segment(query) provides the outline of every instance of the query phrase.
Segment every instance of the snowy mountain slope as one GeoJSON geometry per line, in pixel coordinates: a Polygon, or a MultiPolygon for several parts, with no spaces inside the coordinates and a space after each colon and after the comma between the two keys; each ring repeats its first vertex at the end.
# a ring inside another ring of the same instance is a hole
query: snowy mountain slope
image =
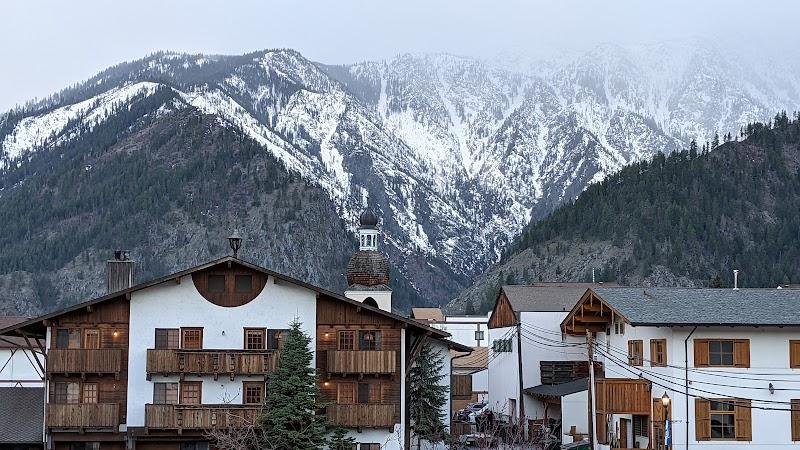
{"type": "Polygon", "coordinates": [[[626,49],[607,45],[573,58],[564,58],[518,71],[510,65],[442,54],[399,56],[393,59],[340,66],[316,64],[293,50],[269,50],[238,56],[211,56],[162,53],[111,68],[84,83],[38,104],[0,116],[0,164],[22,164],[30,152],[43,151],[103,124],[116,110],[167,88],[176,95],[154,113],[164,114],[192,107],[244,132],[295,173],[323,188],[344,220],[352,225],[366,198],[382,212],[388,250],[398,274],[413,283],[421,299],[440,304],[495,261],[503,249],[531,219],[539,219],[598,180],[634,161],[684,146],[692,136],[702,143],[718,131],[735,133],[747,121],[768,119],[776,111],[800,103],[798,84],[790,69],[773,70],[725,57],[707,43],[690,41],[626,49]]]}

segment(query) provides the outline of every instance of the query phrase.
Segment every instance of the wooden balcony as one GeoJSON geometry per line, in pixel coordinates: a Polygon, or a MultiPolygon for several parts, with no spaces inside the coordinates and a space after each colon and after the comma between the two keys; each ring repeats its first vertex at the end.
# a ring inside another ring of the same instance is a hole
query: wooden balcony
{"type": "Polygon", "coordinates": [[[119,423],[119,405],[115,403],[111,404],[90,403],[76,404],[58,404],[48,403],[46,406],[46,426],[49,428],[89,428],[93,429],[98,428],[117,428],[119,423]]]}
{"type": "Polygon", "coordinates": [[[254,424],[261,409],[261,405],[233,405],[229,404],[217,405],[167,405],[145,404],[145,427],[156,429],[204,429],[227,428],[244,428],[254,424]]]}
{"type": "Polygon", "coordinates": [[[326,412],[328,422],[332,425],[354,428],[393,428],[397,422],[396,418],[399,417],[399,407],[395,404],[338,404],[328,406],[326,412]]]}
{"type": "Polygon", "coordinates": [[[112,374],[119,375],[122,365],[123,353],[123,349],[51,349],[47,355],[47,372],[51,374],[112,374]]]}
{"type": "Polygon", "coordinates": [[[148,349],[146,369],[148,378],[153,374],[181,374],[214,375],[215,379],[221,374],[228,374],[232,380],[235,375],[265,375],[274,371],[280,354],[274,350],[189,350],[167,349],[148,349]]]}
{"type": "Polygon", "coordinates": [[[649,381],[642,379],[615,379],[607,378],[596,380],[596,388],[595,392],[596,400],[596,409],[598,413],[615,414],[626,414],[651,415],[652,397],[651,386],[649,381]]]}
{"type": "Polygon", "coordinates": [[[327,350],[327,372],[333,374],[341,374],[345,375],[354,374],[392,374],[396,372],[396,351],[371,351],[349,350],[327,350]]]}

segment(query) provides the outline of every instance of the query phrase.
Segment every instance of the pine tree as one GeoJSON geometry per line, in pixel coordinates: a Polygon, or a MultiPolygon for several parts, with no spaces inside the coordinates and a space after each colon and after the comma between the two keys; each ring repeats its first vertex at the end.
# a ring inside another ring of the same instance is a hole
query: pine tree
{"type": "Polygon", "coordinates": [[[720,144],[720,139],[718,133],[715,132],[711,145],[711,148],[712,150],[717,148],[720,144]]]}
{"type": "Polygon", "coordinates": [[[340,427],[336,427],[333,431],[330,440],[328,444],[328,450],[352,450],[357,444],[356,440],[352,437],[347,435],[346,429],[340,427]]]}
{"type": "Polygon", "coordinates": [[[276,370],[271,376],[262,415],[259,418],[258,423],[262,430],[264,441],[264,448],[275,449],[316,450],[322,448],[326,441],[325,416],[315,414],[319,404],[320,393],[315,369],[311,367],[312,353],[310,346],[311,338],[301,330],[301,323],[294,320],[287,335],[276,370]]]}
{"type": "Polygon", "coordinates": [[[410,412],[414,433],[417,438],[417,448],[421,450],[421,441],[423,440],[433,443],[443,442],[448,438],[445,420],[445,414],[442,410],[447,403],[449,387],[442,384],[444,362],[442,356],[429,344],[425,344],[417,357],[409,375],[410,412]]]}
{"type": "Polygon", "coordinates": [[[476,313],[474,305],[472,301],[467,301],[464,312],[464,314],[468,316],[473,315],[477,314],[476,313]]]}

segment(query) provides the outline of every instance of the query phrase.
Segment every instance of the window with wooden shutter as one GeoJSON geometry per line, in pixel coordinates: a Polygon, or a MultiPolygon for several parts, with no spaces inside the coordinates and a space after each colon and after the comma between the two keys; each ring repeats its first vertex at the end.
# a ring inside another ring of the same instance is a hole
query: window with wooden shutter
{"type": "Polygon", "coordinates": [[[790,368],[800,368],[800,340],[789,340],[789,350],[790,368]]]}
{"type": "Polygon", "coordinates": [[[252,350],[261,350],[265,349],[266,345],[266,329],[262,328],[245,328],[244,331],[245,342],[244,343],[245,349],[252,350]]]}
{"type": "Polygon", "coordinates": [[[265,386],[264,382],[252,382],[245,381],[243,384],[243,404],[261,404],[264,400],[264,396],[265,386]]]}
{"type": "Polygon", "coordinates": [[[750,360],[749,339],[694,339],[694,345],[695,367],[739,367],[746,368],[750,367],[750,360]]]}
{"type": "Polygon", "coordinates": [[[735,439],[742,441],[752,441],[752,424],[751,413],[752,409],[750,400],[737,399],[734,403],[735,407],[735,439]]]}
{"type": "Polygon", "coordinates": [[[709,366],[709,351],[708,340],[700,339],[695,339],[693,343],[694,351],[694,367],[705,367],[709,366]]]}
{"type": "Polygon", "coordinates": [[[708,400],[700,399],[695,399],[695,437],[697,441],[705,441],[711,438],[710,402],[708,400]]]}
{"type": "Polygon", "coordinates": [[[667,343],[666,339],[650,339],[650,365],[653,367],[662,367],[667,365],[667,354],[666,349],[667,343]]]}
{"type": "Polygon", "coordinates": [[[181,349],[202,349],[202,328],[181,328],[181,349]]]}
{"type": "Polygon", "coordinates": [[[800,441],[800,399],[791,399],[791,429],[792,441],[800,441]]]}
{"type": "Polygon", "coordinates": [[[84,383],[82,387],[82,403],[98,403],[98,383],[84,383]]]}
{"type": "Polygon", "coordinates": [[[628,361],[630,365],[635,366],[642,366],[643,362],[643,340],[628,340],[628,361]]]}
{"type": "Polygon", "coordinates": [[[734,367],[746,368],[750,368],[750,344],[749,339],[739,339],[734,341],[734,367]]]}

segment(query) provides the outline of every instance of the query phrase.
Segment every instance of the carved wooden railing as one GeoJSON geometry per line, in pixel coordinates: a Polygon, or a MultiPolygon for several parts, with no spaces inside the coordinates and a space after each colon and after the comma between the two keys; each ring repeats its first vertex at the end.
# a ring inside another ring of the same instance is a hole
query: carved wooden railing
{"type": "Polygon", "coordinates": [[[94,373],[103,374],[112,373],[117,374],[121,371],[122,365],[123,353],[123,349],[52,349],[48,351],[47,360],[47,373],[94,373]]]}
{"type": "Polygon", "coordinates": [[[48,428],[116,428],[119,423],[119,405],[115,403],[111,404],[94,403],[72,404],[56,404],[50,403],[46,405],[46,416],[45,423],[48,428]]]}
{"type": "Polygon", "coordinates": [[[334,374],[392,374],[396,372],[396,356],[397,352],[389,350],[379,351],[341,350],[327,350],[327,372],[334,374]]]}
{"type": "Polygon", "coordinates": [[[274,371],[280,354],[275,350],[215,350],[148,349],[146,369],[148,377],[153,374],[187,374],[212,375],[216,378],[219,374],[238,375],[265,375],[274,371]]]}
{"type": "Polygon", "coordinates": [[[242,428],[254,425],[257,417],[261,409],[261,405],[232,405],[228,404],[218,405],[169,405],[145,404],[145,427],[159,429],[204,429],[227,428],[242,428]]]}
{"type": "Polygon", "coordinates": [[[327,419],[330,424],[343,427],[378,428],[393,428],[396,423],[399,416],[399,407],[395,404],[338,404],[328,406],[326,410],[327,419]]]}

